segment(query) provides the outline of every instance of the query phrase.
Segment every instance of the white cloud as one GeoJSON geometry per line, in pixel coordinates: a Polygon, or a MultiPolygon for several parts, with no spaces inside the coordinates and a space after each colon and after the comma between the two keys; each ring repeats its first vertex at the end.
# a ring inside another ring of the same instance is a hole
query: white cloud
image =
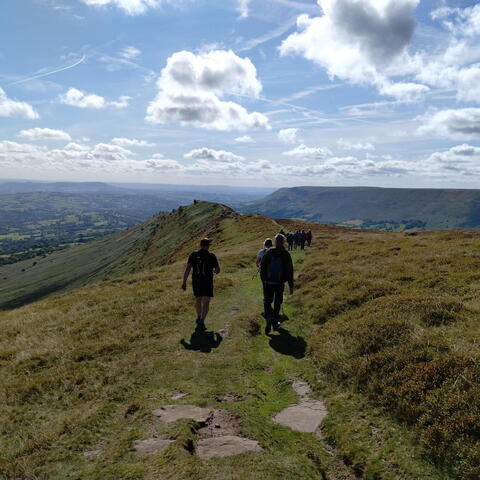
{"type": "Polygon", "coordinates": [[[28,144],[20,144],[16,142],[8,141],[0,141],[0,154],[29,154],[44,150],[43,148],[28,144]]]}
{"type": "Polygon", "coordinates": [[[60,102],[67,105],[85,109],[102,109],[108,106],[111,106],[117,108],[126,108],[129,104],[130,97],[121,95],[117,101],[107,101],[104,97],[94,94],[87,94],[84,92],[75,88],[70,88],[68,91],[60,95],[60,102]]]}
{"type": "MultiPolygon", "coordinates": [[[[94,6],[98,7],[111,5],[119,8],[129,15],[136,15],[145,13],[149,8],[154,8],[159,6],[162,2],[162,0],[80,0],[85,4],[90,6],[94,6]]],[[[163,1],[164,4],[168,2],[163,1]]]]}
{"type": "Polygon", "coordinates": [[[158,158],[152,158],[147,160],[146,160],[145,164],[149,169],[165,171],[170,170],[177,170],[175,171],[183,170],[185,167],[177,161],[168,159],[158,158]]]}
{"type": "Polygon", "coordinates": [[[417,165],[382,158],[372,159],[367,158],[361,159],[354,156],[341,157],[329,156],[323,159],[321,163],[301,163],[294,165],[280,166],[276,173],[283,175],[305,177],[322,177],[340,180],[347,178],[358,178],[381,176],[401,176],[413,173],[418,169],[417,165]]]}
{"type": "Polygon", "coordinates": [[[0,145],[0,165],[16,166],[20,165],[43,170],[58,170],[68,172],[84,170],[97,171],[110,173],[115,172],[125,172],[141,170],[148,170],[146,162],[133,159],[134,153],[127,149],[116,145],[101,143],[92,146],[76,144],[72,142],[61,148],[50,149],[45,147],[28,144],[20,144],[15,142],[3,141],[0,145]]]}
{"type": "Polygon", "coordinates": [[[141,54],[141,50],[133,46],[129,46],[127,47],[126,47],[121,51],[120,56],[128,60],[135,58],[141,54]]]}
{"type": "Polygon", "coordinates": [[[75,142],[69,142],[64,148],[65,150],[84,151],[88,151],[90,148],[90,146],[82,144],[79,144],[75,142]]]}
{"type": "Polygon", "coordinates": [[[290,150],[282,153],[283,155],[290,156],[307,159],[323,159],[333,155],[333,154],[328,148],[324,147],[309,147],[303,144],[302,144],[290,150]]]}
{"type": "Polygon", "coordinates": [[[205,147],[199,149],[195,149],[185,154],[184,157],[188,159],[205,160],[213,162],[228,163],[240,162],[246,159],[231,152],[220,150],[216,150],[205,147]]]}
{"type": "Polygon", "coordinates": [[[337,142],[338,146],[343,149],[346,150],[361,150],[374,151],[375,147],[372,143],[368,141],[363,143],[361,142],[353,142],[340,138],[337,142]]]}
{"type": "Polygon", "coordinates": [[[299,129],[297,128],[290,128],[286,129],[282,129],[278,132],[278,136],[279,140],[285,143],[294,144],[298,142],[297,134],[298,134],[299,129]]]}
{"type": "Polygon", "coordinates": [[[449,109],[438,111],[431,111],[418,119],[423,123],[418,129],[418,133],[422,135],[430,134],[436,136],[464,139],[480,138],[480,108],[466,108],[462,109],[449,109]]]}
{"type": "Polygon", "coordinates": [[[257,77],[256,68],[248,58],[241,58],[231,51],[216,50],[196,55],[187,51],[176,52],[170,57],[157,82],[159,92],[154,100],[148,105],[146,120],[151,123],[160,124],[177,121],[182,124],[217,130],[270,129],[268,118],[259,112],[250,113],[242,106],[232,101],[221,100],[226,95],[242,95],[257,98],[263,88],[257,77]]]}
{"type": "Polygon", "coordinates": [[[238,10],[241,18],[243,19],[248,18],[249,14],[249,4],[250,4],[252,0],[238,0],[238,10]]]}
{"type": "Polygon", "coordinates": [[[440,152],[435,152],[430,155],[426,163],[430,167],[430,171],[438,171],[438,173],[449,174],[455,174],[465,176],[480,175],[480,148],[478,147],[466,144],[462,144],[453,147],[448,150],[440,152]]]}
{"type": "Polygon", "coordinates": [[[403,102],[404,95],[408,99],[426,92],[425,87],[408,83],[396,87],[389,79],[393,76],[411,73],[416,69],[415,61],[410,55],[408,50],[415,27],[414,12],[420,0],[317,0],[324,14],[319,17],[299,16],[297,20],[298,31],[285,39],[280,48],[281,55],[300,55],[325,68],[330,77],[337,77],[354,83],[376,85],[381,93],[392,95],[403,102]]]}
{"type": "MultiPolygon", "coordinates": [[[[480,158],[480,147],[473,146],[468,144],[462,144],[453,147],[446,151],[442,152],[435,152],[428,158],[437,160],[443,162],[450,162],[451,160],[455,160],[463,162],[469,161],[473,157],[480,158]]],[[[480,164],[478,164],[479,169],[480,168],[480,164]]]]}
{"type": "Polygon", "coordinates": [[[240,143],[255,143],[255,141],[251,136],[245,135],[246,136],[241,136],[234,139],[235,142],[240,143]]]}
{"type": "Polygon", "coordinates": [[[385,80],[379,87],[379,92],[384,95],[392,96],[398,101],[407,103],[419,101],[422,97],[430,91],[429,87],[421,84],[409,82],[405,82],[391,83],[385,80]]]}
{"type": "Polygon", "coordinates": [[[133,97],[127,96],[120,96],[118,100],[116,101],[111,101],[106,104],[114,107],[120,109],[128,107],[129,103],[132,98],[133,97]]]}
{"type": "Polygon", "coordinates": [[[71,139],[70,135],[66,132],[62,130],[53,129],[47,128],[34,128],[30,129],[22,130],[17,134],[17,137],[33,141],[44,140],[61,140],[70,141],[71,139]]]}
{"type": "Polygon", "coordinates": [[[446,28],[454,33],[469,36],[474,36],[480,34],[480,5],[478,4],[473,6],[464,8],[454,8],[445,6],[437,8],[430,13],[433,20],[443,20],[443,24],[446,28]]]}
{"type": "Polygon", "coordinates": [[[139,147],[152,147],[156,145],[155,143],[148,142],[144,140],[133,139],[125,138],[114,138],[110,143],[124,147],[138,146],[139,147]]]}
{"type": "Polygon", "coordinates": [[[480,49],[479,45],[480,39],[480,4],[472,7],[462,8],[441,7],[431,12],[432,20],[441,21],[441,26],[446,30],[444,34],[446,46],[432,54],[419,55],[419,59],[416,78],[420,81],[437,88],[455,91],[458,100],[480,104],[480,49]]]}
{"type": "Polygon", "coordinates": [[[94,94],[87,94],[75,88],[71,88],[65,93],[60,95],[60,101],[64,104],[81,108],[101,109],[106,106],[106,102],[104,97],[94,94]]]}
{"type": "Polygon", "coordinates": [[[35,119],[40,118],[38,114],[31,105],[25,102],[18,101],[8,98],[4,90],[0,86],[0,117],[20,117],[30,119],[35,119]]]}

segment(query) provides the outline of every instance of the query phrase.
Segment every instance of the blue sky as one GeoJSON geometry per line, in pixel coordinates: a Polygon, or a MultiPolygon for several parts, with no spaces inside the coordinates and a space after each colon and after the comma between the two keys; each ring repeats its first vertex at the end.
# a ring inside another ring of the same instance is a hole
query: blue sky
{"type": "Polygon", "coordinates": [[[480,6],[475,1],[405,0],[120,0],[3,0],[0,12],[0,177],[48,180],[82,180],[280,186],[303,185],[358,185],[478,188],[480,167],[480,6]]]}

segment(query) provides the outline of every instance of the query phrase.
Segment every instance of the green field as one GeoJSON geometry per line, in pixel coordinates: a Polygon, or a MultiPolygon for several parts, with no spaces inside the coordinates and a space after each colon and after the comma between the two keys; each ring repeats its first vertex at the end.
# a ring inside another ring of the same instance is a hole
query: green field
{"type": "Polygon", "coordinates": [[[0,195],[0,265],[38,257],[72,245],[88,242],[106,235],[120,231],[140,223],[162,210],[170,210],[175,204],[150,195],[121,194],[36,192],[0,195]]]}
{"type": "MultiPolygon", "coordinates": [[[[281,228],[291,229],[306,225],[295,221],[276,222],[263,216],[240,216],[225,207],[201,202],[157,219],[155,235],[150,224],[89,244],[80,258],[100,259],[100,244],[116,252],[120,261],[85,278],[83,288],[65,278],[66,292],[0,314],[2,337],[0,344],[0,479],[61,479],[332,479],[450,479],[473,480],[480,478],[480,377],[478,340],[480,312],[480,233],[469,231],[405,234],[361,231],[312,224],[315,245],[305,252],[294,251],[297,291],[286,301],[284,331],[267,338],[261,331],[261,288],[252,261],[264,237],[273,235],[281,228]],[[200,438],[199,425],[191,420],[162,425],[152,417],[152,410],[168,404],[190,404],[215,408],[234,418],[238,434],[258,441],[264,451],[204,461],[193,454],[200,438]],[[194,341],[192,297],[179,289],[186,256],[204,235],[211,236],[223,270],[216,282],[216,294],[207,324],[210,331],[222,334],[222,342],[195,350],[183,347],[194,341]],[[329,413],[317,435],[297,432],[272,422],[272,416],[298,400],[291,383],[300,378],[312,385],[312,398],[323,398],[329,413]],[[134,451],[134,441],[158,435],[173,441],[162,453],[143,456],[134,451]],[[123,255],[117,248],[127,234],[137,238],[123,255]],[[177,391],[188,395],[176,401],[170,398],[177,391]],[[98,456],[84,456],[89,451],[98,451],[98,456]]],[[[56,252],[51,265],[42,265],[45,277],[50,269],[65,270],[71,252],[56,252]]]]}

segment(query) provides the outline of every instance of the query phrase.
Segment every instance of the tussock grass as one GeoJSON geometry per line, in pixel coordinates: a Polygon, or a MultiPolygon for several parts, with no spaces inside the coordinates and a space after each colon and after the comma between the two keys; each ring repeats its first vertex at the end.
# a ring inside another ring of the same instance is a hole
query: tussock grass
{"type": "MultiPolygon", "coordinates": [[[[363,233],[356,234],[355,251],[351,250],[352,239],[340,238],[332,248],[334,255],[328,250],[315,252],[307,261],[307,274],[303,280],[305,301],[302,306],[313,320],[323,324],[318,326],[311,349],[313,358],[326,380],[344,389],[349,388],[354,396],[367,396],[371,410],[378,406],[410,429],[424,448],[424,453],[449,474],[456,478],[473,480],[480,477],[480,354],[477,343],[480,315],[476,299],[480,292],[480,285],[477,280],[479,263],[475,252],[480,248],[480,234],[473,231],[408,235],[386,234],[380,239],[377,234],[363,233]],[[319,296],[312,292],[326,292],[319,296]]],[[[352,446],[352,460],[365,465],[365,458],[352,446]]]]}

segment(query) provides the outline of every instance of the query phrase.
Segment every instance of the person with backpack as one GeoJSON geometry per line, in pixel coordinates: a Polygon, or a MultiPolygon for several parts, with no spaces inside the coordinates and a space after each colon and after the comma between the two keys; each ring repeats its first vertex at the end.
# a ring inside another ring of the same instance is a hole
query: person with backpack
{"type": "Polygon", "coordinates": [[[256,264],[257,268],[259,268],[261,264],[262,259],[267,250],[273,247],[273,243],[271,238],[267,238],[264,242],[263,247],[258,253],[256,259],[256,264]]]}
{"type": "Polygon", "coordinates": [[[261,262],[261,277],[263,285],[264,301],[264,310],[266,321],[265,333],[269,335],[272,328],[276,330],[279,324],[279,317],[281,306],[283,302],[284,286],[285,282],[288,282],[291,295],[294,290],[294,284],[293,280],[294,276],[292,259],[289,252],[284,248],[285,236],[278,234],[275,238],[275,247],[268,250],[264,255],[261,262]]]}
{"type": "Polygon", "coordinates": [[[187,265],[184,272],[182,288],[185,292],[188,278],[192,270],[192,282],[193,292],[196,299],[196,307],[197,317],[196,322],[198,331],[206,331],[205,320],[209,310],[210,301],[213,296],[213,282],[214,274],[220,274],[220,269],[219,262],[214,254],[209,251],[211,240],[207,238],[203,238],[200,243],[200,249],[191,253],[188,259],[187,265]]]}
{"type": "Polygon", "coordinates": [[[310,230],[308,230],[306,234],[306,238],[307,246],[310,247],[312,242],[312,236],[313,238],[312,231],[310,230]]]}
{"type": "Polygon", "coordinates": [[[300,244],[301,250],[303,250],[305,249],[305,245],[307,237],[305,230],[302,229],[300,235],[300,244]]]}
{"type": "Polygon", "coordinates": [[[294,245],[295,251],[300,245],[301,239],[301,235],[300,230],[297,230],[294,235],[294,245]]]}
{"type": "Polygon", "coordinates": [[[291,251],[293,250],[294,240],[294,236],[293,232],[290,231],[287,235],[287,238],[288,250],[291,251]]]}

